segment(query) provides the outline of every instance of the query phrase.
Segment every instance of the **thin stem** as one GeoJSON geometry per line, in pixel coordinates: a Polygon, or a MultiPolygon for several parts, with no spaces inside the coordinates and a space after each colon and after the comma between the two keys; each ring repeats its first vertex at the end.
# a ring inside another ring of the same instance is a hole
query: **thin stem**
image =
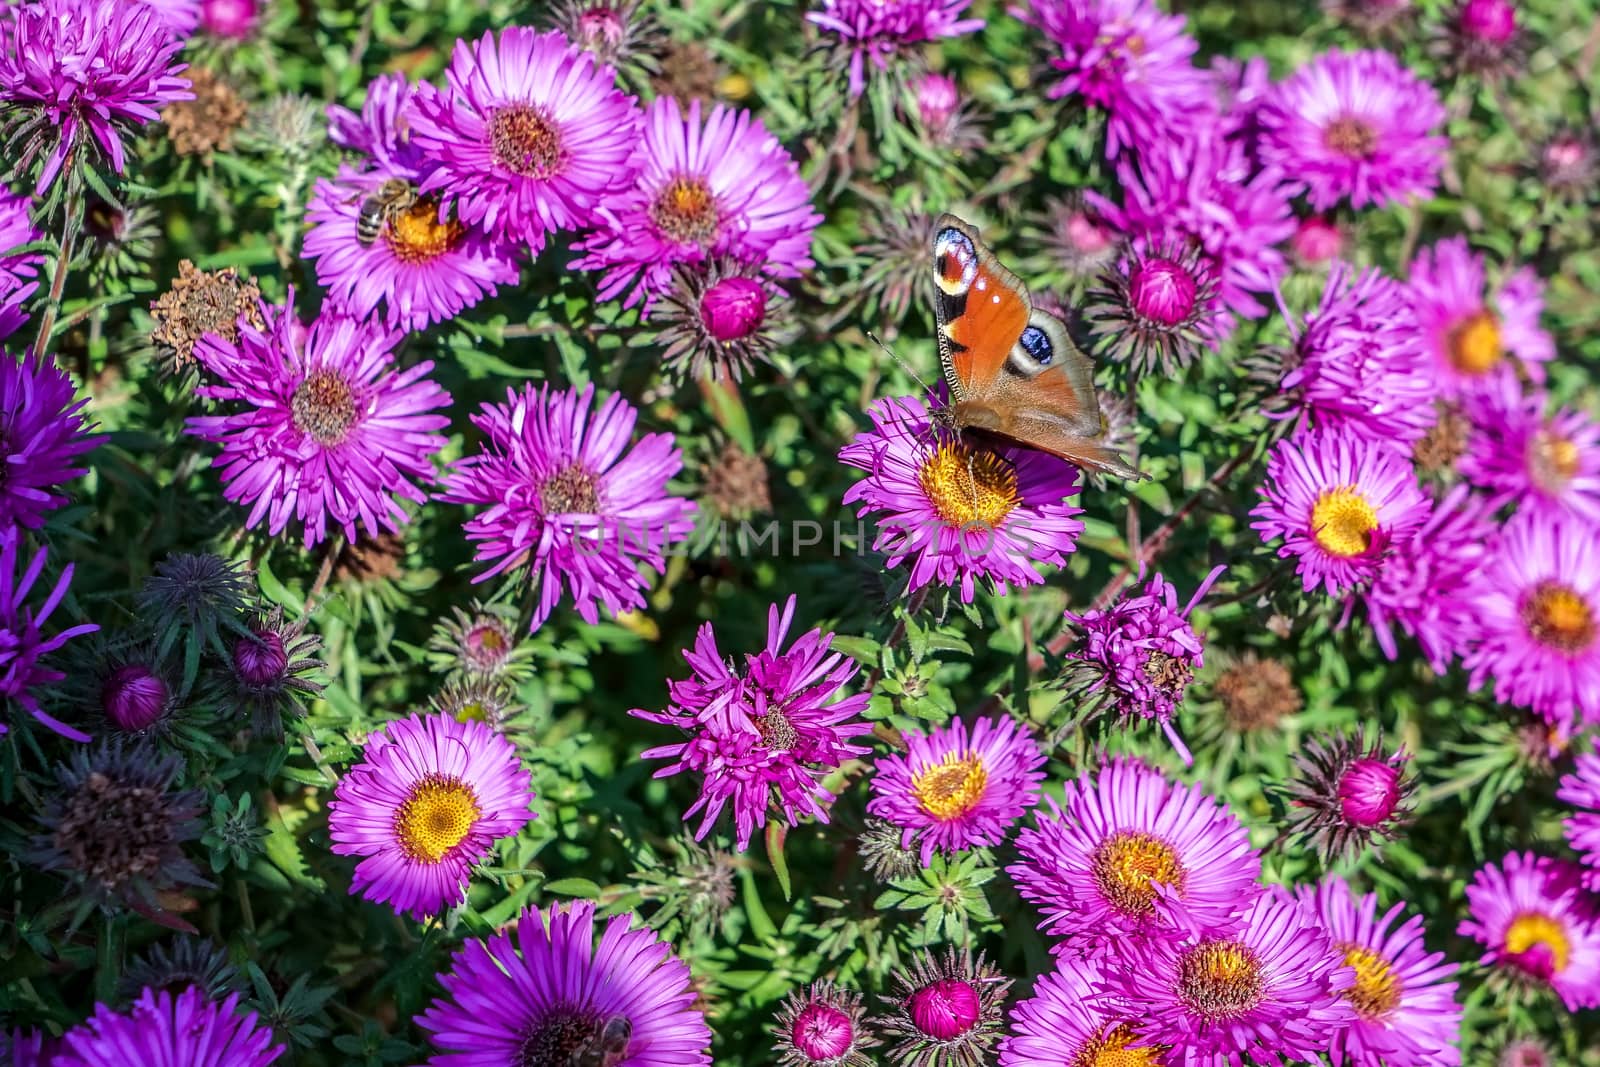
{"type": "Polygon", "coordinates": [[[323,591],[329,580],[335,559],[342,549],[344,544],[342,533],[330,541],[325,552],[317,575],[306,597],[305,615],[309,617],[318,605],[318,597],[323,591]]]}
{"type": "Polygon", "coordinates": [[[34,357],[36,362],[42,362],[50,347],[50,341],[59,311],[75,240],[75,218],[81,198],[75,193],[70,196],[66,206],[66,219],[64,223],[47,303],[41,315],[39,332],[34,345],[34,357]]]}

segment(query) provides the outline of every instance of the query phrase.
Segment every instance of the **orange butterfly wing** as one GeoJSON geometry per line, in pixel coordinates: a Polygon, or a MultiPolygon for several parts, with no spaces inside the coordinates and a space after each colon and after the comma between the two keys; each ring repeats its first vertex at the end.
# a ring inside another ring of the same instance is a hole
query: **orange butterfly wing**
{"type": "Polygon", "coordinates": [[[989,392],[1028,322],[1032,307],[1020,279],[999,264],[991,252],[980,243],[976,229],[954,216],[945,214],[936,225],[933,243],[937,335],[943,371],[956,401],[981,398],[989,392]]]}

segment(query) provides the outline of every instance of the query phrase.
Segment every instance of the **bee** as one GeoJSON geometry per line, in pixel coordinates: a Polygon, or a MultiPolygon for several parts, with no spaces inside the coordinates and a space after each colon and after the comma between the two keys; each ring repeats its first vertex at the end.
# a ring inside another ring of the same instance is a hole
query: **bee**
{"type": "Polygon", "coordinates": [[[361,245],[371,245],[390,222],[393,217],[411,208],[417,200],[417,189],[412,183],[403,179],[391,179],[384,182],[377,190],[362,201],[357,215],[357,235],[361,245]]]}
{"type": "Polygon", "coordinates": [[[567,1061],[568,1067],[615,1067],[626,1058],[632,1034],[632,1025],[625,1016],[617,1015],[609,1018],[599,1033],[572,1052],[567,1061]]]}

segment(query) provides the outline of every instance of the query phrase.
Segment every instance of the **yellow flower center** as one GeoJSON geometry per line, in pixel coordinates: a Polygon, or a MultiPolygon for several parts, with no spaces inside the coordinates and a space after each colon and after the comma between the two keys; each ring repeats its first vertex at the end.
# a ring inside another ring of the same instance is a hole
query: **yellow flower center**
{"type": "Polygon", "coordinates": [[[1345,963],[1356,971],[1356,982],[1343,993],[1361,1017],[1368,1020],[1378,1019],[1393,1011],[1400,1001],[1401,983],[1390,962],[1379,954],[1359,945],[1345,943],[1338,946],[1345,956],[1345,963]]]}
{"type": "Polygon", "coordinates": [[[1530,634],[1542,644],[1569,654],[1587,649],[1594,641],[1596,634],[1595,616],[1586,600],[1572,587],[1556,581],[1544,581],[1537,585],[1522,607],[1523,621],[1530,634]]]}
{"type": "Polygon", "coordinates": [[[1185,951],[1179,961],[1179,994],[1186,1005],[1212,1022],[1243,1017],[1260,1005],[1266,991],[1260,963],[1254,951],[1239,941],[1231,939],[1206,940],[1185,951]]]}
{"type": "Polygon", "coordinates": [[[1159,1046],[1128,1048],[1129,1044],[1138,1038],[1132,1025],[1124,1023],[1116,1025],[1099,1037],[1090,1040],[1071,1061],[1070,1067],[1160,1067],[1163,1048],[1159,1046]]]}
{"type": "Polygon", "coordinates": [[[387,243],[397,258],[406,263],[426,263],[452,250],[465,234],[465,228],[455,219],[440,222],[438,202],[430,198],[419,197],[410,207],[391,216],[388,225],[383,232],[387,243]]]}
{"type": "Polygon", "coordinates": [[[1323,133],[1324,144],[1333,151],[1353,159],[1369,159],[1378,146],[1378,135],[1373,126],[1366,120],[1352,116],[1342,116],[1329,123],[1323,133]]]}
{"type": "Polygon", "coordinates": [[[1377,514],[1371,503],[1351,485],[1324,491],[1318,498],[1313,508],[1311,524],[1315,540],[1329,554],[1343,558],[1358,556],[1370,549],[1371,534],[1378,526],[1377,514]]]}
{"type": "Polygon", "coordinates": [[[714,195],[703,178],[680,176],[669,181],[659,194],[650,209],[651,219],[663,234],[678,242],[700,244],[708,243],[718,234],[719,216],[714,195]]]}
{"type": "Polygon", "coordinates": [[[1532,443],[1529,456],[1529,467],[1532,478],[1543,489],[1553,494],[1561,492],[1578,472],[1581,455],[1579,448],[1573,441],[1559,436],[1546,429],[1536,434],[1532,443]]]}
{"type": "Polygon", "coordinates": [[[942,445],[922,465],[918,472],[919,485],[942,521],[956,527],[978,526],[989,529],[996,529],[1021,502],[1015,469],[1005,458],[991,451],[970,449],[963,445],[948,443],[942,445]]]}
{"type": "Polygon", "coordinates": [[[938,764],[926,767],[913,776],[912,792],[922,810],[941,822],[956,819],[966,814],[982,800],[987,782],[987,770],[980,757],[972,753],[964,755],[950,753],[938,764]]]}
{"type": "Polygon", "coordinates": [[[468,784],[453,776],[430,773],[415,784],[395,815],[395,833],[405,854],[413,860],[431,864],[440,862],[445,855],[465,839],[482,814],[474,792],[468,784]]]}
{"type": "Polygon", "coordinates": [[[1481,310],[1457,324],[1449,334],[1449,354],[1457,370],[1469,374],[1483,374],[1495,367],[1504,356],[1498,320],[1489,310],[1481,310]]]}
{"type": "Polygon", "coordinates": [[[1096,848],[1092,862],[1096,882],[1102,894],[1119,911],[1128,916],[1149,915],[1153,910],[1158,884],[1181,891],[1186,878],[1186,870],[1171,846],[1153,835],[1132,831],[1119,831],[1106,839],[1096,848]]]}
{"type": "Polygon", "coordinates": [[[1525,913],[1516,917],[1507,929],[1505,936],[1505,950],[1509,953],[1519,955],[1539,946],[1544,946],[1549,951],[1554,972],[1559,973],[1566,969],[1570,953],[1570,942],[1562,925],[1550,916],[1538,913],[1525,913]]]}

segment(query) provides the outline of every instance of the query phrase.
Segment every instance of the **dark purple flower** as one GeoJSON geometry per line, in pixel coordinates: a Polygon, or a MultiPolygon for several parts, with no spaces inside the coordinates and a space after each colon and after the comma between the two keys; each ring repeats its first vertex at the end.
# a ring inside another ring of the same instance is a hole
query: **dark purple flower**
{"type": "Polygon", "coordinates": [[[176,996],[169,990],[146,989],[126,1013],[117,1013],[102,1003],[84,1024],[66,1033],[52,1067],[129,1067],[134,1063],[179,1067],[266,1067],[282,1057],[286,1046],[273,1043],[274,1033],[255,1013],[238,1011],[240,996],[234,992],[221,1001],[212,1001],[200,987],[191,986],[176,996]]]}
{"type": "Polygon", "coordinates": [[[123,732],[136,733],[146,729],[158,721],[167,709],[169,694],[167,682],[147,665],[135,662],[126,664],[117,670],[106,680],[101,693],[101,703],[105,716],[123,732]]]}
{"type": "Polygon", "coordinates": [[[87,432],[82,410],[88,401],[75,399],[76,389],[70,377],[51,360],[41,360],[32,354],[17,358],[0,352],[0,529],[39,529],[49,513],[69,502],[59,487],[85,474],[88,468],[74,465],[81,455],[95,447],[97,440],[87,432]]]}
{"type": "MultiPolygon", "coordinates": [[[[41,665],[40,659],[63,646],[71,638],[99,630],[98,624],[83,623],[46,638],[40,629],[67,593],[75,565],[68,563],[39,607],[27,604],[29,593],[42,574],[46,560],[46,548],[40,548],[20,576],[16,569],[21,534],[15,527],[0,531],[0,694],[61,736],[78,741],[89,741],[89,736],[43,712],[39,704],[37,688],[63,680],[64,673],[41,665]]],[[[8,731],[6,724],[0,722],[0,735],[8,731]]]]}
{"type": "Polygon", "coordinates": [[[31,243],[42,236],[31,221],[29,199],[0,186],[0,340],[6,339],[28,320],[24,305],[39,287],[38,268],[45,258],[42,253],[4,254],[7,250],[31,243]]]}

